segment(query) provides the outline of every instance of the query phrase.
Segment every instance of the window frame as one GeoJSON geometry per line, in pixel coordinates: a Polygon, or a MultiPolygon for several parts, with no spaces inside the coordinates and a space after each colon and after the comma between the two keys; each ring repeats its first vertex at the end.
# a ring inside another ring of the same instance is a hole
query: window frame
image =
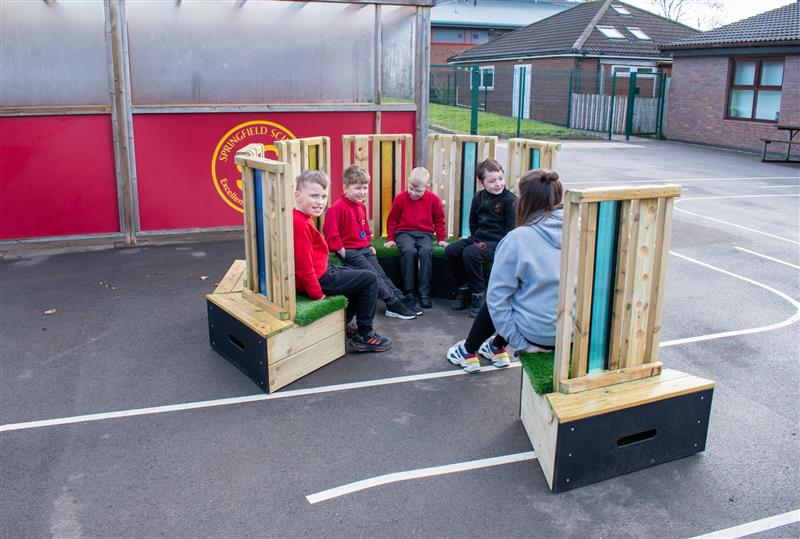
{"type": "MultiPolygon", "coordinates": [[[[757,99],[759,91],[779,91],[781,94],[781,104],[783,103],[782,98],[783,80],[785,76],[786,56],[738,56],[729,58],[728,75],[726,97],[724,104],[724,113],[723,118],[727,120],[766,123],[777,124],[780,120],[779,118],[770,120],[755,118],[757,107],[757,99]],[[732,93],[737,90],[745,91],[749,90],[753,91],[753,101],[751,107],[751,116],[748,118],[730,116],[731,101],[732,93]],[[772,62],[781,61],[783,65],[782,78],[781,86],[767,85],[761,85],[762,64],[765,62],[772,62]],[[736,65],[737,61],[746,62],[756,61],[754,85],[734,85],[736,65]]],[[[777,112],[780,117],[780,107],[777,112]]]]}
{"type": "MultiPolygon", "coordinates": [[[[479,68],[480,78],[478,90],[481,91],[494,91],[495,71],[495,65],[489,65],[487,66],[478,66],[479,68]],[[491,70],[492,74],[492,85],[488,87],[488,88],[484,86],[484,72],[489,71],[491,70]]],[[[469,86],[470,92],[472,89],[472,78],[470,75],[469,80],[469,86]]]]}
{"type": "Polygon", "coordinates": [[[622,64],[612,64],[610,70],[610,75],[612,78],[616,72],[616,78],[630,78],[630,73],[636,69],[637,79],[650,78],[655,78],[658,73],[656,66],[646,66],[622,64]],[[629,72],[617,72],[617,68],[627,68],[629,72]],[[639,72],[639,69],[651,69],[653,72],[639,72]]]}
{"type": "Polygon", "coordinates": [[[614,11],[623,16],[632,16],[631,12],[627,10],[628,9],[624,6],[620,4],[612,4],[611,7],[614,11]]]}
{"type": "Polygon", "coordinates": [[[652,41],[652,38],[643,30],[639,27],[626,27],[629,33],[639,40],[646,41],[652,41]],[[640,33],[644,37],[640,37],[636,32],[640,33]]]}
{"type": "Polygon", "coordinates": [[[620,31],[613,25],[596,25],[595,28],[608,39],[621,40],[619,39],[625,40],[627,39],[624,34],[620,31]],[[612,30],[620,35],[618,36],[611,36],[607,34],[604,30],[608,30],[608,29],[612,30]]]}

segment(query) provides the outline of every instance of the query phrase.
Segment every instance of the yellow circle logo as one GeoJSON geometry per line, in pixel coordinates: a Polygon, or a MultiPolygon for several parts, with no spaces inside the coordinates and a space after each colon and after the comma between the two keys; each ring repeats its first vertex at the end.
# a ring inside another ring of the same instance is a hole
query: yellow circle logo
{"type": "Polygon", "coordinates": [[[231,207],[238,212],[243,213],[242,184],[241,168],[236,165],[234,158],[238,150],[249,144],[256,143],[264,145],[264,157],[277,160],[278,156],[273,142],[296,138],[294,134],[282,125],[268,121],[256,120],[239,124],[227,132],[220,140],[213,153],[211,167],[213,184],[220,197],[231,207]]]}

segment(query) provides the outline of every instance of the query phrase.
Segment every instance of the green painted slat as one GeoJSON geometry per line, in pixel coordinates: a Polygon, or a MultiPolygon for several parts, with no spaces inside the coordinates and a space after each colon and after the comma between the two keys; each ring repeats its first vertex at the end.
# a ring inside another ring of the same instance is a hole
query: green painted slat
{"type": "Polygon", "coordinates": [[[595,263],[588,359],[588,372],[593,372],[607,368],[610,334],[610,323],[615,275],[616,251],[618,228],[618,201],[608,201],[599,203],[595,256],[595,263]]]}
{"type": "Polygon", "coordinates": [[[461,226],[462,236],[470,236],[469,223],[469,215],[471,206],[475,191],[476,177],[477,144],[473,142],[465,142],[462,154],[462,191],[461,226]]]}

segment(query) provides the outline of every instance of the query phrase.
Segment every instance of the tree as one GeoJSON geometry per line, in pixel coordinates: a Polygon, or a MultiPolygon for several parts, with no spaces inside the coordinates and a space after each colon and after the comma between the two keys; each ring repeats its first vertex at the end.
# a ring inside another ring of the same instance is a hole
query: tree
{"type": "Polygon", "coordinates": [[[649,0],[659,14],[670,19],[687,24],[703,30],[714,28],[726,23],[726,12],[722,1],[718,0],[649,0]]]}

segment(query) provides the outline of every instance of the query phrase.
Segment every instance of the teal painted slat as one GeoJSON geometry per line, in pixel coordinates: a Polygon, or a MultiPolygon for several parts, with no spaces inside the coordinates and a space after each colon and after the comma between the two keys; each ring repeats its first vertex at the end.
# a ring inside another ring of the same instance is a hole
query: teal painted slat
{"type": "Polygon", "coordinates": [[[461,224],[462,236],[466,236],[470,235],[469,224],[469,214],[475,191],[476,177],[477,144],[472,142],[466,142],[463,147],[462,176],[461,180],[462,184],[462,195],[461,224]]]}
{"type": "Polygon", "coordinates": [[[537,148],[532,148],[530,154],[530,169],[532,170],[540,168],[540,150],[537,148]]]}
{"type": "Polygon", "coordinates": [[[618,227],[618,202],[613,201],[599,203],[595,261],[594,278],[588,358],[588,372],[593,372],[607,368],[610,334],[610,322],[613,294],[616,258],[616,250],[618,227]]]}

